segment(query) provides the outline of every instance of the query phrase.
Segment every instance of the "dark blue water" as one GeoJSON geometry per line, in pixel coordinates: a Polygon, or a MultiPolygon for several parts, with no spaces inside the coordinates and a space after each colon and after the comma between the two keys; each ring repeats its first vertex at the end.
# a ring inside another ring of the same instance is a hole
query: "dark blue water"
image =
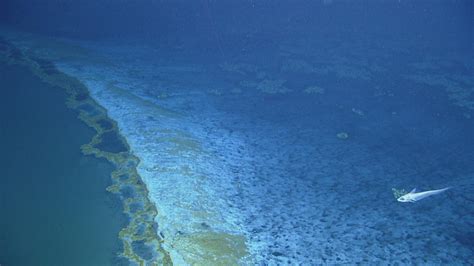
{"type": "Polygon", "coordinates": [[[350,1],[340,0],[308,1],[140,1],[48,1],[6,0],[0,6],[0,21],[6,37],[27,52],[51,60],[62,70],[84,82],[95,100],[108,110],[141,163],[138,169],[158,211],[155,221],[174,262],[269,265],[370,264],[471,265],[474,257],[474,162],[474,7],[472,1],[417,1],[350,1]],[[420,191],[452,187],[449,191],[412,203],[401,203],[391,189],[406,193],[416,187],[420,191]],[[246,257],[239,241],[224,234],[245,238],[246,257]],[[229,249],[226,240],[235,244],[229,249]]]}
{"type": "Polygon", "coordinates": [[[114,167],[104,161],[82,154],[79,147],[89,141],[96,132],[76,118],[78,114],[65,106],[66,94],[62,89],[48,85],[30,73],[27,68],[2,64],[0,70],[2,94],[1,101],[1,146],[3,151],[0,157],[2,173],[0,185],[0,211],[1,215],[0,252],[0,264],[5,265],[111,265],[120,249],[118,235],[124,221],[119,200],[105,190],[110,183],[110,174],[114,167]]]}

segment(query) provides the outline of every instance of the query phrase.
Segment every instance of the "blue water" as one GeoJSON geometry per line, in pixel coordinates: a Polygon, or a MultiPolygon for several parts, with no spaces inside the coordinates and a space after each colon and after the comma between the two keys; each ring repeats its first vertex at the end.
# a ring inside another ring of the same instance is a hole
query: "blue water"
{"type": "Polygon", "coordinates": [[[1,145],[4,149],[1,158],[2,174],[0,192],[1,231],[0,236],[0,260],[2,265],[113,265],[117,254],[121,249],[117,236],[126,219],[122,215],[118,198],[105,190],[110,183],[110,174],[113,168],[110,164],[92,157],[85,157],[80,150],[80,146],[88,142],[95,132],[76,118],[77,114],[65,106],[66,94],[58,88],[50,86],[31,74],[27,68],[0,63],[0,73],[2,90],[1,109],[1,145]]]}
{"type": "Polygon", "coordinates": [[[422,265],[472,265],[474,256],[474,163],[474,10],[472,1],[291,1],[151,1],[135,2],[83,1],[79,4],[65,1],[58,5],[16,0],[3,2],[0,34],[27,54],[52,61],[59,70],[78,79],[88,88],[92,98],[105,109],[117,125],[134,155],[140,159],[137,170],[157,211],[155,230],[174,264],[231,265],[411,264],[422,265]],[[412,203],[398,202],[393,190],[406,193],[414,188],[424,191],[452,187],[446,192],[412,203]]]}

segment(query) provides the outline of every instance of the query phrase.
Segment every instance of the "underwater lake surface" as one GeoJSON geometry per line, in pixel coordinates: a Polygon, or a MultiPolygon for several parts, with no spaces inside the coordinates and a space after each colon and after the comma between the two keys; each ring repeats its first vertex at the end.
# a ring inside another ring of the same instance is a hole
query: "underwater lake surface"
{"type": "Polygon", "coordinates": [[[1,162],[2,173],[0,189],[0,228],[0,264],[5,265],[112,265],[119,249],[118,234],[124,222],[119,199],[105,190],[110,183],[111,165],[104,161],[81,153],[80,146],[89,142],[95,132],[76,117],[77,113],[65,106],[66,94],[59,88],[52,87],[33,75],[28,68],[0,63],[0,85],[2,92],[0,99],[1,120],[0,141],[2,149],[1,162]]]}
{"type": "Polygon", "coordinates": [[[384,265],[473,265],[474,255],[474,1],[465,0],[380,0],[366,1],[336,0],[238,0],[179,0],[107,1],[5,0],[0,3],[0,108],[1,112],[0,265],[384,265]]]}

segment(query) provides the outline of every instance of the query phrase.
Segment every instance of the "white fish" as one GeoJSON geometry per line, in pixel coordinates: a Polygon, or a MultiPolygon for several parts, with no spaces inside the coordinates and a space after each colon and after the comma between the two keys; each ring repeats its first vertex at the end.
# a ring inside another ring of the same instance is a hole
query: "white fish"
{"type": "Polygon", "coordinates": [[[416,188],[411,191],[408,193],[398,198],[397,201],[402,202],[415,202],[424,198],[434,195],[439,194],[451,188],[452,187],[446,187],[446,188],[435,190],[426,191],[422,192],[416,192],[416,188]]]}

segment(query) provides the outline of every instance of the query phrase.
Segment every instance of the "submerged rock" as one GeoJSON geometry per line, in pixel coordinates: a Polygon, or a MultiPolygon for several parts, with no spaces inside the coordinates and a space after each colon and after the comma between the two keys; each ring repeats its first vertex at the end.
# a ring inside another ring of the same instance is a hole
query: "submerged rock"
{"type": "Polygon", "coordinates": [[[341,132],[336,135],[338,137],[336,138],[343,139],[347,139],[349,138],[349,134],[345,132],[341,132]]]}

